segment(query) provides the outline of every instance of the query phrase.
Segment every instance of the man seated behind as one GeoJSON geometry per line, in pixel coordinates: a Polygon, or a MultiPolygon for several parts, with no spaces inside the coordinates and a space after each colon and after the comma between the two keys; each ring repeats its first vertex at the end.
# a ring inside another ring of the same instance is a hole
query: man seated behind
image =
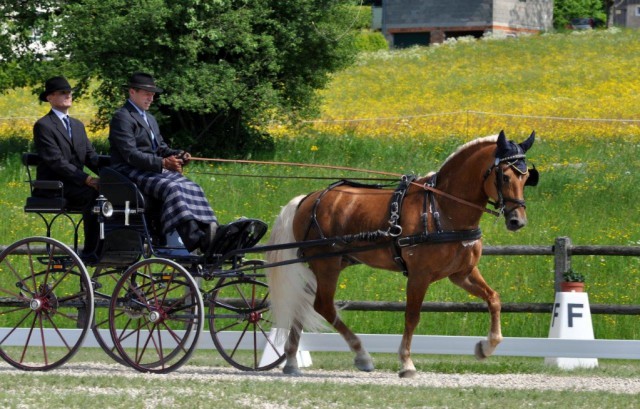
{"type": "MultiPolygon", "coordinates": [[[[37,167],[37,180],[55,180],[64,182],[63,192],[69,206],[81,209],[83,213],[84,227],[84,242],[83,257],[91,254],[95,251],[99,237],[97,216],[92,213],[93,205],[98,194],[98,178],[91,176],[83,170],[85,165],[97,174],[99,157],[88,138],[82,122],[68,115],[69,109],[72,105],[72,88],[64,77],[59,76],[48,79],[45,83],[45,89],[39,96],[40,101],[47,102],[52,106],[50,112],[35,123],[33,130],[35,150],[43,161],[37,167]]],[[[33,195],[41,197],[53,197],[57,192],[41,189],[35,189],[33,195]]]]}
{"type": "Polygon", "coordinates": [[[182,167],[188,163],[190,155],[180,150],[170,148],[164,141],[154,116],[147,112],[156,93],[162,93],[162,89],[157,87],[152,76],[145,73],[135,73],[130,78],[127,88],[129,97],[124,106],[115,112],[110,123],[109,139],[111,148],[111,166],[128,177],[146,194],[162,201],[161,223],[165,234],[175,229],[189,252],[199,249],[205,254],[209,254],[218,224],[216,217],[207,200],[201,187],[182,175],[182,167]]]}

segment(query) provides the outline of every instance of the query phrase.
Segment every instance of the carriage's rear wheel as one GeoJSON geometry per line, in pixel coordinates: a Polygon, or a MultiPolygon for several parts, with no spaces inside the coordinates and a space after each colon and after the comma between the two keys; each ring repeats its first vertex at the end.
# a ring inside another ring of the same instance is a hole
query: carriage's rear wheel
{"type": "Polygon", "coordinates": [[[196,347],[204,322],[204,309],[202,299],[196,282],[184,268],[171,260],[163,259],[147,259],[132,265],[122,276],[116,285],[110,301],[109,312],[109,327],[112,339],[118,353],[126,364],[141,372],[167,373],[179,368],[189,359],[196,347]]]}
{"type": "MultiPolygon", "coordinates": [[[[209,302],[209,328],[215,345],[218,351],[225,360],[236,368],[247,371],[264,371],[274,368],[284,361],[285,357],[281,349],[276,346],[274,329],[269,310],[269,288],[264,281],[264,274],[259,273],[260,269],[256,269],[253,274],[243,276],[221,279],[210,293],[209,302]]],[[[245,267],[252,265],[259,266],[263,264],[263,260],[251,260],[243,262],[245,267]]]]}
{"type": "Polygon", "coordinates": [[[92,322],[94,303],[91,283],[85,266],[81,260],[69,247],[54,239],[45,237],[30,237],[18,241],[6,248],[0,255],[0,355],[6,362],[19,369],[31,371],[45,371],[59,367],[73,357],[80,347],[92,322]]]}

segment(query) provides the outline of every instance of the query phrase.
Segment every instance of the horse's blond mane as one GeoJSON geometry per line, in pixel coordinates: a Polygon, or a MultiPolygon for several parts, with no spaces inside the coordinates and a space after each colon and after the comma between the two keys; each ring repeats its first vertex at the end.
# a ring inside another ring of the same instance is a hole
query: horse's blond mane
{"type": "Polygon", "coordinates": [[[498,135],[489,135],[491,136],[482,137],[468,142],[462,145],[455,151],[451,154],[449,156],[443,163],[441,167],[442,167],[455,157],[456,155],[470,147],[476,145],[491,142],[489,143],[494,143],[497,141],[498,135]]]}

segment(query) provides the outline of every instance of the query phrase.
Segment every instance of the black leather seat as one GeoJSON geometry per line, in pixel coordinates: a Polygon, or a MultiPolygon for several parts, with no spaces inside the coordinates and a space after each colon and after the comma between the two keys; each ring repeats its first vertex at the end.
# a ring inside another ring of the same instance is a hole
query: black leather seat
{"type": "MultiPolygon", "coordinates": [[[[32,175],[31,168],[36,167],[43,161],[37,153],[23,153],[22,158],[22,162],[27,171],[28,181],[30,188],[30,195],[26,200],[24,211],[28,213],[63,213],[76,214],[81,213],[82,209],[69,205],[67,200],[64,197],[64,184],[62,181],[48,180],[38,180],[32,175]],[[34,195],[34,189],[47,193],[40,195],[34,195]]],[[[110,162],[110,157],[106,155],[99,155],[99,167],[107,166],[110,162]]]]}

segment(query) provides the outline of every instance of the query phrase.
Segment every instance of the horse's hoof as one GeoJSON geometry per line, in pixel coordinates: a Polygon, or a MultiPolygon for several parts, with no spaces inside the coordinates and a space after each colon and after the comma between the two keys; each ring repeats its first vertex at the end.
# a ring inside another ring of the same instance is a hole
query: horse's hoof
{"type": "Polygon", "coordinates": [[[417,374],[417,371],[415,370],[404,370],[399,372],[399,377],[401,378],[408,379],[415,378],[417,374]]]}
{"type": "Polygon", "coordinates": [[[367,372],[370,372],[374,370],[374,366],[372,361],[369,357],[369,359],[361,359],[363,360],[355,359],[354,361],[355,367],[361,371],[367,372]]]}
{"type": "Polygon", "coordinates": [[[298,376],[302,374],[302,373],[299,369],[299,368],[292,366],[285,366],[283,369],[283,373],[287,375],[298,376]]]}
{"type": "Polygon", "coordinates": [[[475,346],[475,357],[479,360],[483,360],[487,358],[487,357],[484,352],[482,346],[482,342],[478,342],[475,346]]]}

